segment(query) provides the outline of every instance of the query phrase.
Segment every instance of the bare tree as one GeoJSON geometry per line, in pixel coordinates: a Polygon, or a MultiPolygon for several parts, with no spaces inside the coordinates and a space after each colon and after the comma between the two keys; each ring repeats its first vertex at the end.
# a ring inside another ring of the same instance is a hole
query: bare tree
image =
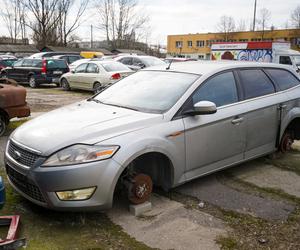
{"type": "Polygon", "coordinates": [[[235,31],[235,23],[234,18],[230,16],[225,16],[225,15],[221,17],[218,24],[217,23],[217,28],[218,32],[223,33],[224,35],[224,40],[227,41],[229,40],[230,31],[231,32],[235,31]]]}
{"type": "Polygon", "coordinates": [[[261,33],[262,39],[264,39],[265,31],[268,27],[268,23],[269,23],[271,17],[271,13],[268,9],[264,8],[260,10],[259,14],[258,23],[260,26],[261,33]]]}
{"type": "Polygon", "coordinates": [[[9,33],[9,37],[10,37],[13,43],[15,43],[18,38],[24,39],[26,36],[25,18],[25,14],[22,2],[21,0],[10,0],[12,1],[3,0],[3,10],[1,11],[1,15],[7,29],[9,33]]]}
{"type": "Polygon", "coordinates": [[[26,24],[33,32],[33,39],[36,43],[38,45],[42,47],[48,44],[55,45],[57,42],[57,25],[58,21],[57,16],[57,11],[59,4],[59,0],[24,0],[24,7],[26,8],[27,18],[29,20],[26,24]]]}
{"type": "Polygon", "coordinates": [[[106,38],[108,43],[113,49],[119,47],[129,47],[132,42],[139,40],[144,32],[146,26],[149,20],[148,16],[138,12],[138,0],[100,0],[97,4],[97,8],[99,13],[100,21],[100,28],[104,30],[106,34],[106,38]]]}
{"type": "Polygon", "coordinates": [[[300,28],[300,5],[299,5],[292,11],[291,15],[291,19],[292,23],[295,28],[300,28]]]}
{"type": "Polygon", "coordinates": [[[236,31],[246,31],[247,29],[247,21],[244,19],[240,19],[236,28],[236,31]]]}
{"type": "Polygon", "coordinates": [[[72,36],[74,32],[74,31],[78,29],[81,23],[83,14],[85,12],[89,2],[89,0],[81,0],[77,2],[74,0],[59,0],[58,7],[58,27],[57,25],[58,30],[58,34],[61,45],[66,46],[67,46],[68,42],[70,42],[72,36]],[[70,19],[71,13],[71,9],[72,11],[73,20],[71,22],[70,19]],[[78,4],[74,7],[75,3],[79,3],[78,4]]]}

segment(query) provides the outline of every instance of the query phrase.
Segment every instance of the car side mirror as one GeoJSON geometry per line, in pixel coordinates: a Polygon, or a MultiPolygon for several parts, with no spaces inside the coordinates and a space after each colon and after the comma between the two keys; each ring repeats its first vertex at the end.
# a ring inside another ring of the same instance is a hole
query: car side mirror
{"type": "Polygon", "coordinates": [[[143,63],[138,63],[138,65],[136,66],[138,66],[142,69],[143,69],[147,66],[143,63]]]}
{"type": "Polygon", "coordinates": [[[200,115],[204,115],[213,114],[217,112],[217,108],[215,103],[208,101],[201,101],[195,104],[194,105],[192,110],[187,110],[184,114],[192,116],[200,115]]]}
{"type": "Polygon", "coordinates": [[[74,74],[75,72],[75,70],[71,70],[71,73],[74,74]]]}

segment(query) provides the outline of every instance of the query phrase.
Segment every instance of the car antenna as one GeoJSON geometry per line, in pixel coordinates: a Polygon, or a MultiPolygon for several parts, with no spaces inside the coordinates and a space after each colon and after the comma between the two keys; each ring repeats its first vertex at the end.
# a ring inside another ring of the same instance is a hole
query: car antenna
{"type": "Polygon", "coordinates": [[[168,70],[169,70],[171,65],[172,64],[174,59],[171,59],[169,64],[167,68],[165,69],[168,70]]]}

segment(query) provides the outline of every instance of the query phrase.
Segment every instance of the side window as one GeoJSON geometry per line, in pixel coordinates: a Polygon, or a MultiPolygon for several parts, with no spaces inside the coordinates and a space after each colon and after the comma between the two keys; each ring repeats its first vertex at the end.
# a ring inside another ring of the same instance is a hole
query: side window
{"type": "Polygon", "coordinates": [[[266,71],[270,76],[271,78],[281,90],[285,90],[293,87],[297,85],[299,85],[300,82],[299,81],[293,74],[286,70],[280,69],[266,69],[266,71]]]}
{"type": "Polygon", "coordinates": [[[96,64],[88,64],[87,71],[86,69],[87,73],[98,73],[99,72],[98,67],[96,64]]]}
{"type": "Polygon", "coordinates": [[[25,67],[32,67],[33,63],[33,60],[29,59],[24,59],[22,66],[25,67]]]}
{"type": "Polygon", "coordinates": [[[16,61],[13,65],[15,67],[21,67],[24,60],[18,60],[20,61],[16,61]]]}
{"type": "Polygon", "coordinates": [[[71,64],[76,61],[80,59],[80,57],[74,56],[69,56],[68,61],[69,59],[69,64],[71,64]]]}
{"type": "Polygon", "coordinates": [[[263,71],[258,69],[248,69],[246,70],[240,70],[239,72],[240,78],[241,78],[244,90],[245,99],[248,99],[257,97],[269,94],[276,92],[272,83],[263,71]]]}
{"type": "Polygon", "coordinates": [[[292,62],[290,57],[288,56],[280,56],[279,61],[280,64],[292,65],[292,62]]]}
{"type": "Polygon", "coordinates": [[[137,66],[141,64],[143,64],[141,60],[137,58],[133,58],[133,65],[137,66]]]}
{"type": "Polygon", "coordinates": [[[132,58],[128,57],[126,58],[124,58],[120,60],[121,62],[122,63],[126,65],[132,65],[133,61],[132,63],[132,58]]]}
{"type": "Polygon", "coordinates": [[[34,59],[32,63],[32,65],[33,67],[42,68],[42,60],[34,59]]]}
{"type": "Polygon", "coordinates": [[[80,65],[75,69],[75,73],[84,73],[86,69],[87,65],[86,63],[80,65]]]}
{"type": "Polygon", "coordinates": [[[202,85],[199,88],[194,94],[192,98],[194,104],[200,101],[210,101],[215,103],[217,107],[237,102],[238,101],[238,97],[236,85],[234,76],[232,72],[225,72],[227,73],[222,73],[218,75],[211,78],[202,85]]]}

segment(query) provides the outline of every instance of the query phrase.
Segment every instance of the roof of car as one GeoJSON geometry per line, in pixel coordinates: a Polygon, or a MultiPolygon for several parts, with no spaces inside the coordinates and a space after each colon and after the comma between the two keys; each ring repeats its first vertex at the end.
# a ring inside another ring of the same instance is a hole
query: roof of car
{"type": "Polygon", "coordinates": [[[228,69],[246,67],[273,67],[279,68],[290,69],[290,67],[285,65],[279,64],[269,63],[253,62],[222,60],[224,61],[205,61],[201,60],[203,61],[192,61],[172,63],[169,70],[166,68],[170,65],[169,64],[150,67],[144,70],[158,70],[178,72],[190,73],[202,75],[215,72],[215,71],[219,71],[228,69]]]}

